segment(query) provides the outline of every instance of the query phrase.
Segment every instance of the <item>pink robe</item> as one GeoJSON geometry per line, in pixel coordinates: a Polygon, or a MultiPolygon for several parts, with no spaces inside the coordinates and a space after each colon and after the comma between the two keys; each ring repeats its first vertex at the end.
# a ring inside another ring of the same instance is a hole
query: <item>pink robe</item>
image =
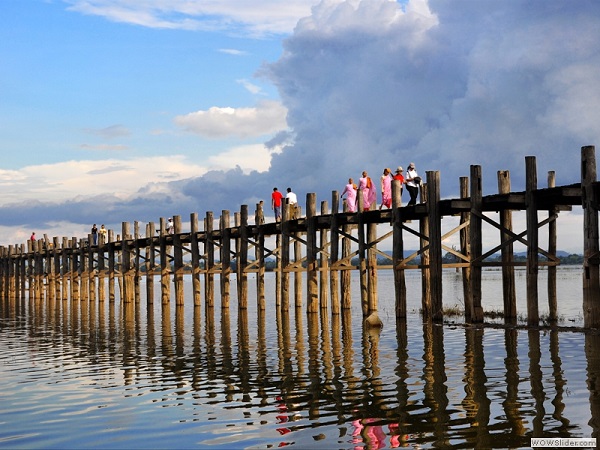
{"type": "Polygon", "coordinates": [[[390,175],[384,175],[381,177],[382,193],[382,205],[387,207],[391,207],[392,201],[392,179],[390,175]]]}
{"type": "Polygon", "coordinates": [[[343,197],[346,193],[346,202],[348,206],[347,210],[349,211],[347,212],[356,212],[356,200],[357,198],[356,191],[353,184],[347,184],[344,190],[341,195],[343,197]]]}
{"type": "Polygon", "coordinates": [[[370,177],[365,177],[360,179],[359,189],[361,189],[363,194],[363,206],[364,210],[369,210],[372,205],[376,205],[377,197],[376,188],[372,181],[370,183],[370,187],[367,187],[367,180],[370,180],[370,177]]]}

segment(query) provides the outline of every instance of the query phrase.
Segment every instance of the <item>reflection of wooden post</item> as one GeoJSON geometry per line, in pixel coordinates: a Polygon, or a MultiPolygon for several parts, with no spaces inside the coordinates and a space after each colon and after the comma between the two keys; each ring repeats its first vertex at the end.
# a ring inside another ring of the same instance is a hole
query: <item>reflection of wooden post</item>
{"type": "MultiPolygon", "coordinates": [[[[319,282],[320,286],[320,305],[321,309],[326,309],[328,305],[328,279],[329,263],[327,255],[328,233],[327,229],[323,228],[320,232],[320,238],[319,243],[321,249],[319,258],[320,262],[320,278],[319,282]]],[[[328,212],[328,205],[327,201],[321,201],[321,215],[325,216],[328,212]]]]}
{"type": "Polygon", "coordinates": [[[316,194],[312,193],[308,193],[306,202],[307,206],[307,213],[306,217],[307,223],[307,306],[307,312],[312,313],[318,311],[318,290],[317,267],[317,252],[316,205],[316,194]]]}
{"type": "Polygon", "coordinates": [[[173,240],[174,274],[174,284],[176,305],[184,305],[184,274],[183,251],[183,244],[181,240],[182,227],[181,216],[175,214],[173,217],[174,234],[172,236],[173,240]]]}
{"type": "Polygon", "coordinates": [[[230,254],[231,247],[230,238],[230,214],[228,210],[222,210],[222,213],[220,223],[221,245],[220,249],[221,269],[220,283],[221,293],[221,307],[228,310],[230,301],[230,274],[231,270],[230,265],[231,261],[230,254]]]}
{"type": "Polygon", "coordinates": [[[201,306],[201,293],[200,270],[200,255],[198,235],[199,231],[198,213],[190,213],[190,222],[191,234],[190,238],[191,254],[191,259],[192,269],[191,267],[192,277],[193,300],[195,306],[201,306]]]}
{"type": "Polygon", "coordinates": [[[538,297],[538,265],[539,261],[538,250],[538,226],[537,201],[534,192],[537,188],[537,174],[536,161],[535,157],[526,156],[526,199],[527,239],[528,243],[527,248],[527,299],[528,321],[528,325],[539,325],[538,297]]]}
{"type": "Polygon", "coordinates": [[[584,236],[583,240],[584,256],[583,267],[584,271],[583,280],[583,304],[584,324],[585,328],[600,328],[600,268],[598,206],[600,200],[597,196],[597,189],[593,189],[597,174],[596,169],[595,146],[587,146],[581,148],[581,170],[582,204],[584,211],[584,236]]]}
{"type": "Polygon", "coordinates": [[[478,323],[483,322],[482,295],[482,266],[480,260],[475,263],[473,261],[482,256],[482,221],[481,217],[482,213],[482,173],[481,166],[477,165],[471,165],[470,170],[470,186],[471,210],[469,220],[469,239],[471,251],[471,293],[472,297],[471,308],[471,322],[478,323]]]}
{"type": "Polygon", "coordinates": [[[206,212],[205,225],[204,227],[206,236],[204,252],[205,252],[205,301],[207,307],[214,307],[214,274],[213,272],[215,264],[214,255],[215,248],[213,239],[214,217],[212,211],[206,212]]]}
{"type": "MultiPolygon", "coordinates": [[[[337,264],[339,253],[339,232],[338,228],[339,198],[339,193],[336,191],[332,191],[332,198],[331,233],[330,253],[331,267],[337,264]]],[[[336,268],[330,268],[330,289],[332,309],[332,314],[340,314],[339,282],[339,270],[336,268]]]]}
{"type": "Polygon", "coordinates": [[[407,314],[405,275],[405,270],[399,267],[404,258],[404,248],[402,227],[401,204],[401,200],[402,186],[399,180],[392,181],[392,206],[393,216],[392,220],[393,232],[393,240],[392,259],[394,275],[395,293],[395,308],[396,318],[405,319],[407,314]]]}
{"type": "MultiPolygon", "coordinates": [[[[502,266],[502,277],[505,323],[513,323],[517,316],[516,303],[515,276],[514,267],[514,247],[512,242],[501,248],[502,266]]],[[[511,190],[511,183],[509,171],[498,171],[498,189],[500,194],[508,194],[511,190]]],[[[504,229],[512,232],[512,211],[505,209],[499,212],[500,225],[504,229]]],[[[501,243],[504,243],[512,239],[509,234],[501,230],[500,235],[501,243]]]]}
{"type": "MultiPolygon", "coordinates": [[[[549,317],[550,321],[556,322],[558,320],[557,303],[557,268],[552,261],[548,268],[548,289],[549,317]]],[[[555,219],[551,219],[548,225],[548,253],[554,257],[556,257],[557,245],[557,224],[555,219]]],[[[555,171],[548,171],[548,188],[555,188],[555,171]]],[[[558,214],[558,209],[556,206],[552,206],[549,211],[549,215],[554,216],[558,214]]]]}
{"type": "Polygon", "coordinates": [[[435,321],[443,321],[442,284],[442,242],[441,224],[442,218],[440,208],[440,175],[439,171],[427,171],[428,209],[428,216],[429,222],[428,233],[430,237],[429,243],[430,247],[430,267],[432,319],[435,321]]]}

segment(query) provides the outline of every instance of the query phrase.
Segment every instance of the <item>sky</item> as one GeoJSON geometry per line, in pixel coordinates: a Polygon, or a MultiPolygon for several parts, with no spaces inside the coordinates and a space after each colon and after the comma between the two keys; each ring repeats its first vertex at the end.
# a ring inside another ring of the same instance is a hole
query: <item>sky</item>
{"type": "MultiPolygon", "coordinates": [[[[333,189],[341,192],[349,177],[358,178],[364,169],[377,179],[384,168],[415,162],[420,175],[439,170],[444,198],[458,197],[460,176],[468,176],[471,164],[482,165],[484,195],[497,193],[497,171],[510,170],[513,191],[524,191],[525,155],[537,157],[538,185],[545,188],[547,171],[555,170],[557,186],[580,182],[580,147],[600,143],[600,3],[595,0],[452,0],[285,0],[0,0],[0,245],[21,244],[34,230],[38,236],[86,236],[94,222],[120,232],[122,222],[159,222],[159,218],[180,215],[185,223],[191,213],[238,211],[244,203],[252,214],[258,200],[269,205],[272,187],[292,187],[303,205],[307,193],[316,193],[318,201],[330,201],[333,189]]],[[[558,218],[559,250],[582,252],[582,208],[575,207],[558,218]]],[[[485,231],[489,245],[497,239],[497,230],[485,231]]],[[[524,229],[522,214],[516,216],[514,230],[524,229]]]]}

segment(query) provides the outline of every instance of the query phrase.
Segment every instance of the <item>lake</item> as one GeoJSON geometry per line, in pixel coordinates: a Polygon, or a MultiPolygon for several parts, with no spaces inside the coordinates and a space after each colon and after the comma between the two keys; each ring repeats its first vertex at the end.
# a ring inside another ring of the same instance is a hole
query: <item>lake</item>
{"type": "MultiPolygon", "coordinates": [[[[308,315],[305,309],[282,312],[274,304],[274,275],[266,275],[267,310],[259,314],[251,278],[249,310],[238,313],[233,287],[230,311],[221,309],[217,298],[216,308],[193,307],[190,285],[186,285],[186,306],[162,305],[158,293],[149,309],[144,298],[137,303],[15,299],[0,301],[0,448],[22,449],[139,448],[181,448],[264,449],[280,447],[353,449],[412,448],[528,448],[533,437],[597,437],[600,426],[600,334],[572,328],[583,325],[581,267],[558,268],[558,302],[561,329],[541,328],[464,326],[462,317],[449,317],[445,324],[423,324],[420,315],[420,271],[407,272],[407,290],[418,294],[409,298],[407,320],[397,324],[394,315],[394,292],[392,271],[379,272],[379,313],[384,325],[380,331],[363,327],[357,272],[353,273],[353,308],[340,315],[308,315]]],[[[485,270],[483,276],[483,310],[502,311],[501,271],[485,270]]],[[[443,273],[444,306],[462,305],[461,277],[449,270],[443,273]]],[[[518,312],[526,314],[525,271],[517,271],[518,312]]],[[[540,315],[548,312],[544,270],[540,272],[540,315]]]]}

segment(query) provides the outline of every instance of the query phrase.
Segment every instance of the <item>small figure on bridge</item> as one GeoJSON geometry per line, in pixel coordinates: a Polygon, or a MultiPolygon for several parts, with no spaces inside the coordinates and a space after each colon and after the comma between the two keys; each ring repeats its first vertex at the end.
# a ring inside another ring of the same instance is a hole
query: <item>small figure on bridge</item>
{"type": "Polygon", "coordinates": [[[283,196],[280,191],[279,193],[277,186],[273,188],[272,199],[272,208],[274,212],[275,216],[276,222],[280,222],[281,220],[281,203],[283,196]]]}
{"type": "Polygon", "coordinates": [[[417,173],[415,164],[412,162],[408,164],[406,182],[407,189],[410,195],[410,199],[407,206],[415,205],[419,191],[419,187],[421,180],[417,173]]]}
{"type": "Polygon", "coordinates": [[[381,182],[382,198],[382,202],[379,209],[381,210],[384,206],[390,209],[392,202],[392,189],[391,184],[392,180],[391,169],[389,168],[384,168],[383,173],[380,180],[381,182]]]}
{"type": "Polygon", "coordinates": [[[348,183],[345,187],[341,194],[342,199],[345,194],[346,196],[345,201],[347,205],[348,212],[356,212],[357,188],[356,184],[354,184],[353,179],[349,177],[348,183]]]}

